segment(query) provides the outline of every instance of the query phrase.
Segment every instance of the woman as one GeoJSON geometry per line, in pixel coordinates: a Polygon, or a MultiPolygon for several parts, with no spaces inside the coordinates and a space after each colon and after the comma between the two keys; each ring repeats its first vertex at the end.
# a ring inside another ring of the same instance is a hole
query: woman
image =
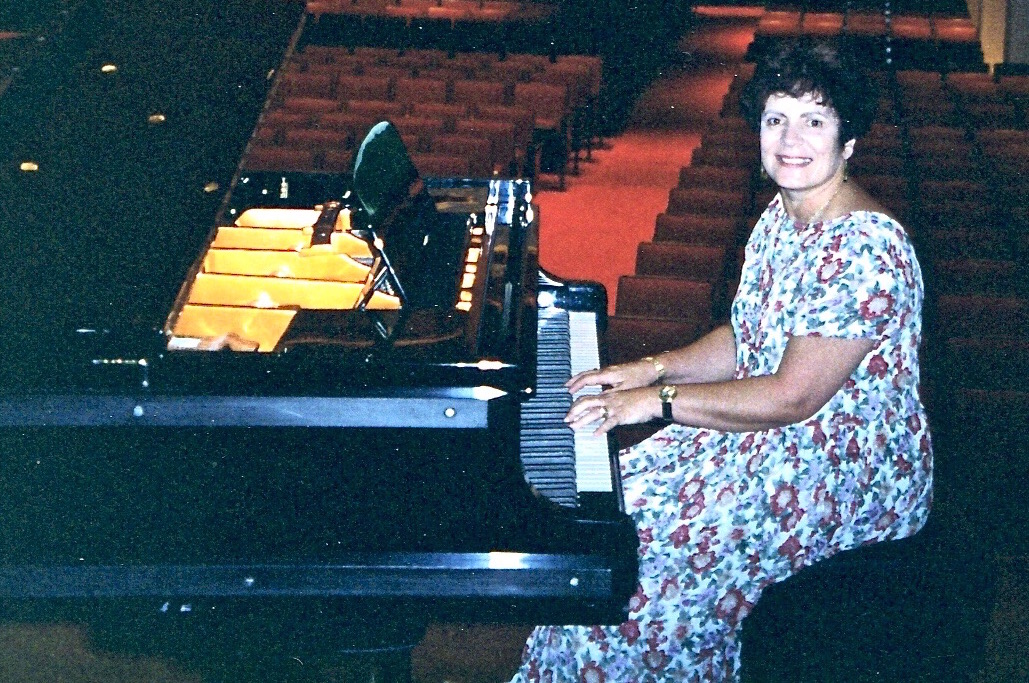
{"type": "Polygon", "coordinates": [[[610,388],[575,402],[566,419],[573,428],[598,430],[665,417],[674,423],[620,456],[626,507],[636,522],[640,541],[640,580],[626,622],[616,627],[538,627],[529,639],[517,681],[724,681],[738,676],[736,630],[765,587],[842,550],[877,541],[910,536],[925,524],[931,502],[932,460],[925,416],[918,394],[922,283],[913,249],[900,224],[846,175],[846,162],[869,127],[875,102],[858,70],[835,49],[825,43],[799,42],[786,47],[760,67],[743,94],[742,111],[759,132],[762,168],[780,189],[760,218],[748,242],[741,281],[728,324],[683,349],[578,375],[567,384],[572,392],[591,384],[610,388]]]}

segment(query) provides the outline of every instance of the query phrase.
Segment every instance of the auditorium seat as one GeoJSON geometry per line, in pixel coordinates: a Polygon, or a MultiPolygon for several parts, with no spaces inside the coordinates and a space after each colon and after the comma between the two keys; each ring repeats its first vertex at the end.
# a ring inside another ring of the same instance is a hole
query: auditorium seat
{"type": "Polygon", "coordinates": [[[978,338],[995,336],[1006,337],[1023,337],[1029,329],[1029,299],[1014,296],[952,295],[940,295],[936,301],[932,334],[939,339],[948,339],[953,337],[970,338],[978,338]]]}
{"type": "Polygon", "coordinates": [[[702,143],[699,147],[695,148],[691,156],[691,165],[701,165],[705,164],[719,166],[727,166],[746,169],[755,169],[759,161],[758,155],[755,150],[749,147],[722,146],[706,145],[702,143]]]}
{"type": "Polygon", "coordinates": [[[749,188],[751,181],[751,170],[735,167],[726,167],[707,165],[683,166],[680,170],[678,186],[683,188],[698,187],[713,189],[722,189],[749,188]]]}
{"type": "Polygon", "coordinates": [[[979,40],[978,32],[975,26],[968,17],[949,17],[934,15],[930,19],[935,37],[939,41],[959,43],[971,43],[978,44],[979,40]]]}
{"type": "MultiPolygon", "coordinates": [[[[984,226],[962,227],[947,227],[947,217],[935,220],[930,217],[918,221],[913,230],[919,255],[938,260],[959,259],[991,259],[1008,260],[1012,258],[1011,244],[1006,233],[998,229],[984,226]]],[[[975,224],[974,217],[968,220],[975,224]]]]}
{"type": "Polygon", "coordinates": [[[593,76],[584,64],[564,60],[553,63],[545,60],[543,71],[532,75],[532,80],[542,83],[546,83],[564,86],[569,94],[569,105],[572,110],[577,109],[586,105],[592,94],[593,76]]]}
{"type": "Polygon", "coordinates": [[[261,118],[262,125],[281,129],[301,127],[306,127],[314,120],[315,116],[308,112],[298,111],[291,111],[281,108],[268,110],[261,118]]]}
{"type": "Polygon", "coordinates": [[[918,182],[917,189],[918,196],[924,203],[935,204],[941,204],[948,201],[986,204],[990,202],[989,189],[982,183],[971,180],[925,180],[918,182]]]}
{"type": "Polygon", "coordinates": [[[755,35],[778,38],[800,36],[801,15],[798,11],[765,11],[760,17],[755,35]]]}
{"type": "Polygon", "coordinates": [[[867,150],[862,146],[847,162],[848,174],[853,177],[873,175],[890,176],[903,178],[906,172],[905,159],[898,153],[880,153],[871,150],[867,150]]]}
{"type": "Polygon", "coordinates": [[[719,247],[663,241],[661,242],[641,242],[637,249],[635,274],[646,276],[664,276],[706,282],[710,284],[716,291],[723,277],[725,262],[725,247],[719,247]]]}
{"type": "Polygon", "coordinates": [[[365,114],[343,111],[336,111],[323,114],[317,119],[319,128],[350,132],[357,139],[363,139],[364,134],[378,121],[376,117],[365,114]]]}
{"type": "MultiPolygon", "coordinates": [[[[384,65],[378,65],[360,64],[354,70],[353,74],[358,77],[375,80],[381,83],[387,85],[392,93],[392,84],[399,78],[412,78],[413,74],[412,70],[408,68],[395,66],[388,63],[384,65]]],[[[348,72],[343,72],[343,76],[348,76],[348,72]]]]}
{"type": "Polygon", "coordinates": [[[696,214],[672,215],[663,212],[657,216],[654,237],[655,241],[666,241],[717,247],[725,247],[733,243],[740,221],[725,217],[700,215],[696,214]]]}
{"type": "Polygon", "coordinates": [[[460,103],[424,102],[416,102],[412,103],[410,108],[413,116],[437,118],[444,121],[445,128],[449,129],[453,129],[458,119],[467,117],[470,114],[467,105],[460,103]]]}
{"type": "Polygon", "coordinates": [[[1022,118],[1015,105],[1003,102],[967,102],[959,105],[959,113],[964,124],[974,130],[1000,128],[1011,128],[1021,125],[1022,118]]]}
{"type": "Polygon", "coordinates": [[[872,153],[883,155],[890,154],[901,154],[903,143],[900,129],[897,125],[880,122],[874,122],[870,128],[867,134],[862,137],[857,148],[857,154],[872,153]]]}
{"type": "Polygon", "coordinates": [[[330,73],[286,73],[282,79],[279,91],[285,96],[333,99],[335,94],[335,77],[330,73]]]}
{"type": "Polygon", "coordinates": [[[595,98],[600,95],[602,86],[603,63],[601,56],[577,54],[575,55],[561,55],[557,57],[556,65],[575,65],[588,75],[589,94],[595,98]]]}
{"type": "Polygon", "coordinates": [[[709,330],[709,322],[696,318],[677,320],[617,314],[609,317],[605,338],[607,347],[608,361],[613,364],[630,361],[685,346],[699,338],[709,330]]]}
{"type": "Polygon", "coordinates": [[[404,52],[389,60],[392,64],[401,65],[413,69],[419,69],[433,70],[448,61],[447,51],[440,49],[423,48],[425,49],[405,50],[404,52]]]}
{"type": "Polygon", "coordinates": [[[891,17],[891,29],[895,38],[908,41],[919,41],[928,43],[932,38],[932,29],[928,16],[922,16],[914,14],[904,14],[902,15],[896,15],[891,17]]]}
{"type": "Polygon", "coordinates": [[[358,116],[364,117],[370,120],[392,120],[405,115],[407,108],[404,103],[391,101],[356,99],[350,99],[345,102],[344,110],[358,116]]]}
{"type": "Polygon", "coordinates": [[[421,138],[429,139],[445,132],[444,120],[433,117],[413,116],[409,115],[395,119],[392,122],[401,135],[417,136],[421,138]]]}
{"type": "Polygon", "coordinates": [[[1006,102],[1015,106],[1018,116],[1018,128],[1029,128],[1029,75],[1001,75],[998,82],[998,86],[1006,102]]]}
{"type": "Polygon", "coordinates": [[[335,99],[331,98],[299,97],[287,96],[282,99],[281,107],[288,111],[309,113],[317,115],[322,113],[334,111],[340,108],[341,102],[335,99]]]}
{"type": "Polygon", "coordinates": [[[462,155],[426,153],[414,153],[409,156],[422,177],[455,177],[464,178],[469,177],[469,162],[467,157],[462,155]]]}
{"type": "Polygon", "coordinates": [[[1002,153],[1007,149],[1018,148],[1029,148],[1029,131],[1025,130],[1008,128],[999,128],[995,129],[984,129],[975,132],[975,140],[985,154],[1002,153]]]}
{"type": "Polygon", "coordinates": [[[953,338],[945,340],[945,353],[941,363],[949,385],[954,388],[994,391],[1026,391],[1025,378],[1029,377],[1029,329],[1021,337],[995,337],[953,338]]]}
{"type": "Polygon", "coordinates": [[[410,105],[419,102],[430,102],[443,103],[447,101],[447,85],[446,81],[430,78],[397,78],[393,86],[394,100],[410,105]]]}
{"type": "Polygon", "coordinates": [[[887,31],[886,18],[882,11],[877,12],[867,11],[856,11],[852,10],[847,12],[846,17],[845,29],[847,34],[854,36],[871,37],[881,37],[886,35],[887,31]]]}
{"type": "Polygon", "coordinates": [[[491,144],[491,156],[494,166],[502,169],[501,174],[506,175],[510,172],[521,172],[510,167],[520,165],[520,154],[515,145],[515,129],[514,124],[508,121],[500,121],[480,119],[461,119],[456,122],[455,133],[490,140],[491,144]]]}
{"type": "Polygon", "coordinates": [[[710,325],[712,314],[712,289],[711,284],[668,277],[622,275],[618,281],[615,311],[616,315],[626,315],[651,317],[683,321],[696,321],[702,325],[710,325]]]}
{"type": "Polygon", "coordinates": [[[801,22],[801,34],[819,37],[831,37],[841,35],[844,23],[844,15],[837,12],[816,12],[808,11],[804,13],[801,22]]]}
{"type": "Polygon", "coordinates": [[[391,99],[391,80],[367,75],[361,76],[342,74],[338,78],[336,84],[336,93],[339,98],[345,100],[370,100],[385,101],[391,99]]]}
{"type": "Polygon", "coordinates": [[[458,134],[441,134],[430,138],[429,143],[429,151],[436,154],[453,155],[465,155],[468,160],[468,171],[474,178],[485,178],[492,177],[494,170],[494,162],[491,143],[488,139],[458,134]]]}
{"type": "Polygon", "coordinates": [[[536,124],[533,112],[521,106],[500,104],[480,103],[470,109],[472,118],[495,121],[508,122],[513,125],[515,146],[520,149],[527,149],[532,139],[536,124]]]}
{"type": "Polygon", "coordinates": [[[304,171],[309,172],[315,170],[315,152],[310,149],[296,149],[279,146],[273,146],[251,145],[244,156],[242,164],[244,169],[252,171],[304,171]]]}
{"type": "Polygon", "coordinates": [[[453,81],[452,101],[456,103],[462,103],[473,107],[479,105],[497,105],[509,104],[507,92],[507,87],[503,82],[468,79],[453,81]]]}
{"type": "Polygon", "coordinates": [[[321,170],[332,173],[352,173],[354,152],[353,149],[337,148],[325,150],[322,157],[321,170]]]}
{"type": "Polygon", "coordinates": [[[743,188],[718,190],[702,187],[675,187],[670,190],[668,207],[666,213],[675,215],[690,214],[696,214],[731,217],[744,215],[749,209],[749,188],[743,188]]]}
{"type": "Polygon", "coordinates": [[[984,295],[995,296],[1027,294],[1018,265],[1014,260],[980,259],[954,259],[950,260],[939,260],[932,264],[933,282],[937,293],[949,295],[984,295]]]}
{"type": "Polygon", "coordinates": [[[296,149],[308,149],[316,152],[328,149],[352,149],[354,145],[354,140],[348,133],[337,130],[327,129],[291,129],[284,132],[284,146],[296,149]]]}
{"type": "Polygon", "coordinates": [[[533,113],[536,128],[554,132],[562,131],[565,124],[565,118],[568,112],[568,87],[543,83],[517,83],[514,87],[512,103],[533,113]]]}

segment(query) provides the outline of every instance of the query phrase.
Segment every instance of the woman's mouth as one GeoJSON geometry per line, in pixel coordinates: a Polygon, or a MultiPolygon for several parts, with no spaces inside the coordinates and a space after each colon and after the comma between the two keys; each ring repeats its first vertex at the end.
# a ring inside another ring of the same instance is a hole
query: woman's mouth
{"type": "Polygon", "coordinates": [[[807,157],[798,157],[777,155],[777,159],[781,165],[786,166],[798,166],[796,167],[804,166],[811,163],[812,159],[807,157]]]}

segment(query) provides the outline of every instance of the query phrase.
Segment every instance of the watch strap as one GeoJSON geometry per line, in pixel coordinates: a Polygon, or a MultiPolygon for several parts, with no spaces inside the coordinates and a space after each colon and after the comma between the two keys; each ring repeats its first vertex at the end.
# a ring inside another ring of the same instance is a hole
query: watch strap
{"type": "Polygon", "coordinates": [[[662,418],[669,422],[673,421],[672,408],[672,402],[677,394],[677,388],[674,386],[665,385],[659,390],[659,394],[662,404],[662,418]]]}

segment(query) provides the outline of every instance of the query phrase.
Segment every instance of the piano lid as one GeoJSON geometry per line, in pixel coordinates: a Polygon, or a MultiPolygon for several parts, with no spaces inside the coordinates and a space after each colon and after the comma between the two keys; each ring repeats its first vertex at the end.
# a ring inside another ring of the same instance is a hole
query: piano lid
{"type": "MultiPolygon", "coordinates": [[[[351,194],[353,226],[375,228],[386,212],[373,187],[356,194],[352,174],[240,172],[239,160],[273,82],[268,77],[281,63],[303,7],[259,0],[236,8],[245,16],[227,24],[218,13],[196,17],[175,5],[128,17],[116,12],[71,19],[62,38],[49,44],[0,99],[0,151],[5,161],[0,167],[0,251],[4,274],[0,281],[0,384],[5,392],[122,384],[140,387],[145,374],[150,390],[175,391],[183,383],[210,383],[210,392],[247,376],[254,390],[286,391],[269,377],[287,377],[294,387],[373,382],[446,385],[441,368],[519,365],[527,356],[525,300],[534,296],[534,253],[522,260],[523,245],[534,240],[528,184],[517,181],[431,181],[417,208],[438,214],[432,231],[384,230],[384,237],[420,244],[427,238],[438,247],[407,257],[386,253],[415,311],[404,327],[415,338],[441,342],[416,348],[401,336],[395,341],[394,376],[377,380],[350,370],[327,372],[325,368],[386,366],[375,329],[362,318],[319,306],[277,305],[278,290],[251,290],[251,298],[234,301],[226,280],[250,281],[291,268],[303,275],[302,298],[316,301],[354,287],[325,278],[330,263],[345,261],[339,254],[300,260],[296,249],[278,249],[288,262],[274,265],[272,274],[229,273],[248,249],[228,249],[207,259],[212,271],[204,294],[244,304],[269,352],[202,354],[168,349],[167,323],[179,317],[182,291],[204,263],[207,248],[218,235],[256,226],[235,225],[247,210],[309,209],[351,194]],[[495,248],[471,251],[472,232],[480,228],[495,248]],[[190,26],[185,50],[174,26],[190,26]],[[149,15],[155,28],[144,36],[137,28],[149,15]],[[480,297],[465,283],[472,265],[480,297]]],[[[346,269],[368,268],[371,254],[347,255],[346,269]]],[[[455,378],[456,385],[505,384],[470,376],[455,378]]],[[[249,253],[252,268],[263,258],[249,253]]],[[[388,290],[373,298],[389,301],[388,290]]]]}
{"type": "MultiPolygon", "coordinates": [[[[285,351],[304,345],[334,346],[364,350],[373,345],[381,355],[385,349],[422,347],[423,357],[469,363],[483,356],[482,320],[501,312],[500,328],[512,326],[503,320],[519,302],[510,300],[512,290],[533,289],[534,276],[523,277],[524,257],[519,252],[528,247],[522,234],[529,227],[528,184],[516,181],[482,181],[447,187],[441,211],[414,167],[399,134],[390,122],[384,121],[372,126],[357,154],[350,187],[339,196],[308,207],[261,206],[242,209],[231,224],[219,224],[185,282],[165,327],[169,350],[285,351]],[[499,201],[521,204],[520,213],[507,206],[501,216],[499,201]]],[[[278,186],[290,186],[283,177],[278,186]]]]}

